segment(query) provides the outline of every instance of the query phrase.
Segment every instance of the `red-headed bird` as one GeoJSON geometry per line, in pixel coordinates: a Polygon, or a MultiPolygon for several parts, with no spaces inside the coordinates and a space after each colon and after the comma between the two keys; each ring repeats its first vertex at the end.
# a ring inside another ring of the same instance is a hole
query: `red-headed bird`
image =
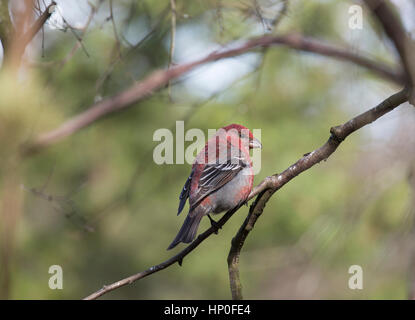
{"type": "Polygon", "coordinates": [[[202,217],[207,214],[213,226],[214,222],[209,214],[215,214],[230,210],[246,202],[253,185],[253,179],[252,162],[249,153],[249,149],[262,147],[261,143],[255,138],[250,130],[241,125],[232,124],[218,130],[216,134],[209,140],[194,161],[191,172],[183,188],[179,198],[178,215],[182,210],[188,198],[190,207],[188,214],[180,230],[168,249],[172,249],[181,242],[189,243],[194,240],[202,217]]]}

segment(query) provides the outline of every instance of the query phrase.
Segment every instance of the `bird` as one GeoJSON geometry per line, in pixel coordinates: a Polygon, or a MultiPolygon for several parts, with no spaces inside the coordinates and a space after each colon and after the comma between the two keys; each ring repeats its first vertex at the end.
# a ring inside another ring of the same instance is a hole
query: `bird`
{"type": "Polygon", "coordinates": [[[175,247],[180,243],[191,243],[196,236],[201,219],[207,215],[215,228],[217,223],[211,218],[210,214],[216,214],[230,210],[246,202],[253,186],[253,178],[252,161],[249,154],[249,150],[255,148],[262,148],[262,144],[253,135],[249,129],[239,124],[231,124],[218,130],[214,136],[207,141],[203,149],[199,152],[194,161],[191,172],[183,187],[179,197],[178,215],[182,212],[187,200],[189,201],[189,211],[182,226],[177,235],[167,249],[169,250],[175,247]]]}

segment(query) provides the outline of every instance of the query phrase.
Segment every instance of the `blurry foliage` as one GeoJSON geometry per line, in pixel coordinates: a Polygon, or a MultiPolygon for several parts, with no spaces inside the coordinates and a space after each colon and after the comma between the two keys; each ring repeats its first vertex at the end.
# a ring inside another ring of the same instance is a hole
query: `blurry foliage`
{"type": "MultiPolygon", "coordinates": [[[[34,156],[23,159],[24,210],[18,229],[12,275],[11,298],[81,298],[109,283],[163,261],[174,253],[165,250],[180,226],[186,213],[176,217],[179,193],[190,171],[190,165],[155,165],[151,152],[157,143],[152,141],[153,132],[160,128],[174,128],[176,120],[188,119],[184,127],[201,129],[218,128],[233,122],[262,130],[262,170],[255,180],[256,184],[266,176],[283,170],[304,154],[320,146],[328,137],[330,126],[341,123],[379,101],[359,96],[358,86],[363,82],[350,83],[346,90],[336,90],[342,78],[367,81],[383,94],[387,84],[363,73],[356,74],[350,65],[278,47],[266,51],[263,65],[245,80],[203,105],[197,105],[206,98],[196,95],[187,84],[198,80],[199,69],[173,85],[174,102],[170,103],[165,89],[126,111],[102,120],[34,156]],[[50,290],[48,268],[54,264],[62,265],[64,275],[64,290],[50,290]],[[40,197],[29,189],[34,188],[54,197],[55,201],[40,197]],[[85,226],[93,226],[94,232],[85,231],[85,226]]],[[[350,137],[329,160],[302,174],[279,191],[271,200],[250,236],[242,253],[240,270],[246,298],[405,298],[407,252],[403,251],[392,263],[387,253],[398,242],[387,242],[410,228],[405,219],[410,203],[410,188],[405,178],[406,165],[389,166],[399,160],[382,156],[385,149],[392,147],[386,142],[374,151],[380,156],[368,159],[361,151],[372,140],[367,129],[350,137]],[[348,269],[353,263],[364,267],[364,291],[352,291],[347,288],[348,269]],[[379,190],[375,182],[391,172],[399,178],[379,190]],[[385,169],[372,174],[360,174],[375,164],[385,169]]],[[[117,57],[114,51],[115,41],[107,5],[101,8],[87,31],[83,42],[89,57],[80,49],[63,65],[43,63],[62,61],[77,42],[71,33],[45,28],[44,58],[40,56],[40,34],[35,40],[30,58],[41,66],[26,69],[19,82],[8,81],[8,75],[3,73],[0,79],[0,165],[23,142],[33,135],[53,128],[67,118],[87,108],[97,99],[115,94],[156,69],[167,67],[170,33],[170,14],[161,17],[167,1],[115,1],[115,19],[121,38],[121,60],[117,62],[97,93],[97,85],[117,57]],[[154,27],[154,33],[135,48],[122,38],[129,34],[139,33],[144,36],[154,27]]],[[[248,209],[243,207],[217,235],[213,235],[184,260],[182,267],[174,266],[109,294],[107,298],[163,299],[230,298],[226,260],[231,239],[244,219],[248,209]]],[[[253,6],[251,1],[188,1],[177,1],[177,30],[185,30],[185,47],[175,47],[179,53],[193,46],[193,38],[208,44],[246,38],[264,33],[260,18],[249,13],[253,6]],[[208,30],[199,35],[194,30],[208,30]]],[[[348,1],[296,1],[289,2],[289,8],[277,30],[265,32],[295,31],[326,40],[343,41],[336,17],[338,5],[347,7],[348,1]]],[[[209,221],[202,221],[200,232],[209,226],[209,221]]],[[[394,133],[385,131],[385,138],[394,133]]]]}

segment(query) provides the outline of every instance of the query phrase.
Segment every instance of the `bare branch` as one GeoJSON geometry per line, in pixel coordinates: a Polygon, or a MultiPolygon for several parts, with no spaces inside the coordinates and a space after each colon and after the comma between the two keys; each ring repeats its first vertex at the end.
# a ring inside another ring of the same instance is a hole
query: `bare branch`
{"type": "Polygon", "coordinates": [[[112,22],[113,31],[116,43],[116,47],[118,55],[121,56],[121,42],[119,38],[118,34],[114,17],[113,8],[113,2],[114,1],[110,0],[109,4],[110,8],[110,16],[109,18],[112,22]]]}
{"type": "Polygon", "coordinates": [[[278,14],[271,22],[271,29],[274,30],[279,25],[281,21],[286,15],[288,10],[289,0],[281,0],[282,4],[282,7],[278,14]]]}
{"type": "Polygon", "coordinates": [[[413,41],[403,27],[401,22],[388,3],[383,0],[366,0],[364,1],[381,24],[387,35],[393,42],[399,54],[407,78],[408,84],[411,88],[410,102],[415,106],[415,61],[414,57],[415,51],[415,41],[413,41]]]}
{"type": "MultiPolygon", "coordinates": [[[[170,46],[169,53],[168,70],[172,66],[175,46],[176,23],[176,19],[177,13],[176,8],[176,4],[175,0],[170,0],[171,10],[171,33],[170,46]]],[[[168,85],[168,94],[170,101],[172,101],[171,90],[171,84],[169,80],[168,85]]]]}
{"type": "Polygon", "coordinates": [[[41,199],[50,203],[52,207],[56,212],[61,214],[73,223],[74,225],[87,232],[94,232],[95,228],[91,225],[90,225],[85,217],[78,212],[77,206],[74,200],[72,200],[70,196],[63,196],[55,195],[48,193],[44,190],[47,184],[41,188],[29,188],[23,185],[21,187],[26,191],[41,199]]]}
{"type": "MultiPolygon", "coordinates": [[[[79,36],[75,31],[73,27],[69,25],[67,21],[62,17],[65,24],[69,28],[76,39],[76,42],[70,51],[66,55],[64,58],[58,61],[52,61],[44,63],[43,62],[43,66],[55,67],[56,65],[57,70],[53,73],[56,74],[64,67],[66,63],[68,63],[79,49],[82,48],[88,57],[86,49],[83,44],[83,40],[90,25],[95,15],[98,11],[104,0],[99,0],[96,6],[89,2],[90,8],[90,12],[87,19],[86,23],[81,28],[77,28],[80,32],[79,36]]],[[[33,65],[35,66],[39,64],[39,63],[33,65]]],[[[48,82],[52,81],[50,78],[48,82]]]]}
{"type": "MultiPolygon", "coordinates": [[[[118,63],[123,61],[122,57],[127,57],[144,44],[147,40],[151,38],[155,32],[159,29],[162,24],[170,6],[166,6],[166,7],[161,13],[158,18],[156,22],[142,39],[137,43],[133,45],[129,43],[130,47],[125,53],[120,52],[119,55],[114,58],[109,65],[106,70],[96,83],[96,89],[97,95],[105,83],[108,79],[118,63]]],[[[124,41],[127,42],[125,38],[124,41]]],[[[122,37],[122,32],[121,35],[122,37]]]]}
{"type": "MultiPolygon", "coordinates": [[[[388,112],[407,101],[409,92],[405,89],[388,98],[377,106],[363,113],[343,124],[330,129],[331,136],[323,146],[304,156],[280,174],[276,174],[268,177],[252,190],[248,200],[258,196],[251,206],[247,218],[235,237],[233,238],[231,250],[228,257],[228,261],[232,294],[233,298],[242,298],[238,266],[240,250],[243,246],[245,240],[256,221],[261,214],[267,202],[274,193],[298,175],[320,162],[327,159],[347,136],[364,126],[371,123],[388,112]]],[[[124,286],[162,270],[177,262],[180,266],[184,258],[198,246],[202,242],[218,229],[223,226],[229,219],[240,207],[236,207],[226,213],[217,223],[217,227],[211,227],[201,234],[189,245],[183,250],[171,258],[146,270],[106,286],[85,298],[87,300],[95,299],[107,293],[124,286]]]]}
{"type": "Polygon", "coordinates": [[[52,14],[54,11],[56,6],[56,2],[52,1],[46,8],[45,10],[39,17],[31,27],[26,32],[22,37],[22,46],[25,48],[28,44],[30,42],[43,26],[52,14]]]}
{"type": "Polygon", "coordinates": [[[26,32],[23,32],[22,28],[17,28],[14,33],[13,38],[13,42],[11,38],[7,40],[8,43],[12,42],[9,47],[9,49],[5,53],[5,65],[9,65],[16,66],[20,65],[22,55],[23,55],[27,46],[32,40],[35,36],[52,14],[55,10],[56,4],[53,0],[51,3],[26,32]]]}
{"type": "Polygon", "coordinates": [[[95,104],[85,111],[70,119],[54,130],[44,133],[39,136],[30,144],[24,146],[23,153],[29,153],[57,142],[64,138],[73,134],[83,128],[88,126],[99,119],[112,113],[121,111],[149,96],[155,91],[163,87],[171,80],[179,77],[201,65],[221,59],[232,57],[243,54],[253,49],[275,45],[283,45],[298,50],[315,53],[341,60],[348,61],[363,67],[385,78],[398,84],[404,83],[404,79],[402,74],[381,63],[373,61],[360,54],[357,54],[350,49],[337,47],[295,34],[290,34],[279,36],[266,36],[252,39],[239,46],[226,50],[216,51],[199,60],[192,62],[175,66],[167,70],[159,70],[154,72],[140,82],[120,93],[112,97],[103,100],[95,104]]]}

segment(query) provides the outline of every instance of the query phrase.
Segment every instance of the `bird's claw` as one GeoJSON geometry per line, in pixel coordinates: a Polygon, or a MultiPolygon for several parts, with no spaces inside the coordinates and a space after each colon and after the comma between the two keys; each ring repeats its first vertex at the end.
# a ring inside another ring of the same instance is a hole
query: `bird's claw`
{"type": "Polygon", "coordinates": [[[215,229],[214,233],[217,235],[218,234],[218,230],[222,228],[221,227],[208,213],[209,220],[210,218],[211,226],[215,229]]]}

